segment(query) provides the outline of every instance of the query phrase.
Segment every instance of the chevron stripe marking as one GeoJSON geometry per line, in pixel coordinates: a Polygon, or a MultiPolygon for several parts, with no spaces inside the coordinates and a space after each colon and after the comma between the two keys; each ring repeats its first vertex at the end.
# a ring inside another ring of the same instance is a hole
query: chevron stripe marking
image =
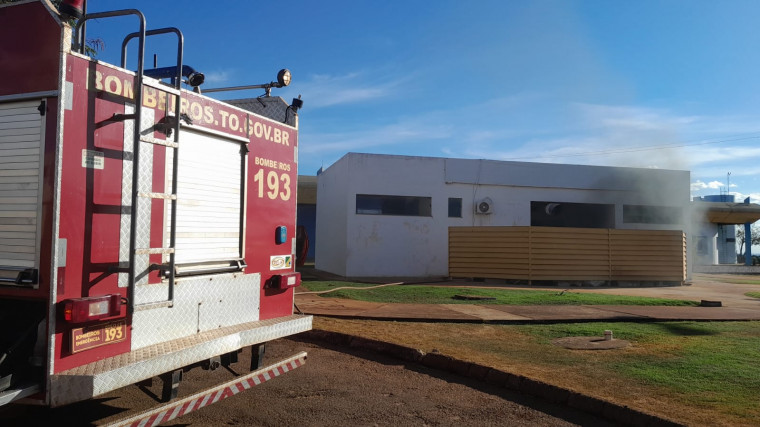
{"type": "Polygon", "coordinates": [[[152,427],[195,411],[201,408],[225,399],[290,371],[305,364],[306,353],[302,352],[278,363],[251,373],[218,386],[208,389],[174,402],[170,402],[161,406],[137,415],[112,422],[109,426],[152,427]]]}

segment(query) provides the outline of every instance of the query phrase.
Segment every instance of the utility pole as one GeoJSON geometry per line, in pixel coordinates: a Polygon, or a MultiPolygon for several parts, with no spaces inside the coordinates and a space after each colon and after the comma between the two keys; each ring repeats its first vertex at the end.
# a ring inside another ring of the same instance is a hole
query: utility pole
{"type": "Polygon", "coordinates": [[[730,180],[731,172],[728,172],[727,175],[727,193],[726,191],[727,196],[725,201],[728,201],[728,197],[730,194],[730,180]]]}

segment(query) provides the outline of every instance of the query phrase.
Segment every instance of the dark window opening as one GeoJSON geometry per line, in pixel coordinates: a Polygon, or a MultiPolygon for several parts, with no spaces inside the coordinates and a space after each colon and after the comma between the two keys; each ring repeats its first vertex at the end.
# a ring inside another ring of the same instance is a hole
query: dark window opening
{"type": "Polygon", "coordinates": [[[682,221],[682,210],[680,207],[660,206],[634,205],[623,205],[623,223],[630,223],[657,224],[680,224],[682,221]]]}
{"type": "Polygon", "coordinates": [[[407,216],[423,216],[428,217],[432,216],[432,208],[431,197],[401,196],[356,194],[356,213],[366,215],[384,215],[407,216]]]}
{"type": "Polygon", "coordinates": [[[462,198],[448,198],[448,217],[453,218],[462,218],[462,198]]]}
{"type": "Polygon", "coordinates": [[[613,204],[574,203],[559,202],[533,201],[531,204],[531,226],[564,227],[593,228],[615,228],[615,210],[613,204]]]}

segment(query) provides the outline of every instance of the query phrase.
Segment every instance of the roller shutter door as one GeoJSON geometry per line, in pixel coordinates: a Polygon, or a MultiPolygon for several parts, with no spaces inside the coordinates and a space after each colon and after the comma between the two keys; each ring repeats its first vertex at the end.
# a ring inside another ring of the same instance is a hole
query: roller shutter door
{"type": "MultiPolygon", "coordinates": [[[[41,205],[41,191],[44,121],[38,110],[41,100],[18,102],[0,103],[0,270],[13,269],[38,268],[38,263],[41,205]]],[[[5,271],[2,276],[7,276],[5,271]]]]}
{"type": "Polygon", "coordinates": [[[178,201],[177,218],[176,264],[232,260],[241,259],[240,248],[241,182],[241,143],[185,128],[180,133],[178,180],[177,197],[178,201]]]}

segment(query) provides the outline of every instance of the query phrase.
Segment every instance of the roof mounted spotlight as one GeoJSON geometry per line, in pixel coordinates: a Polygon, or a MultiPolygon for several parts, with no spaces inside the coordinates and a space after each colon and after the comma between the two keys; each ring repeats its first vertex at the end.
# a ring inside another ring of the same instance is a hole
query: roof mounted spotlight
{"type": "MultiPolygon", "coordinates": [[[[186,83],[193,87],[198,87],[204,82],[205,78],[204,74],[199,72],[187,65],[182,65],[182,76],[187,78],[186,83]]],[[[177,73],[177,66],[167,67],[150,69],[144,70],[144,74],[149,77],[159,79],[176,77],[177,73]]]]}
{"type": "Polygon", "coordinates": [[[281,88],[289,85],[291,81],[291,72],[287,69],[282,69],[278,72],[277,77],[277,85],[273,87],[276,87],[281,88]]]}
{"type": "Polygon", "coordinates": [[[271,88],[281,88],[289,85],[292,79],[291,72],[287,69],[281,69],[277,75],[277,81],[273,81],[269,83],[256,85],[237,86],[231,87],[203,89],[204,93],[241,90],[254,89],[265,89],[265,97],[271,97],[271,88]]]}

